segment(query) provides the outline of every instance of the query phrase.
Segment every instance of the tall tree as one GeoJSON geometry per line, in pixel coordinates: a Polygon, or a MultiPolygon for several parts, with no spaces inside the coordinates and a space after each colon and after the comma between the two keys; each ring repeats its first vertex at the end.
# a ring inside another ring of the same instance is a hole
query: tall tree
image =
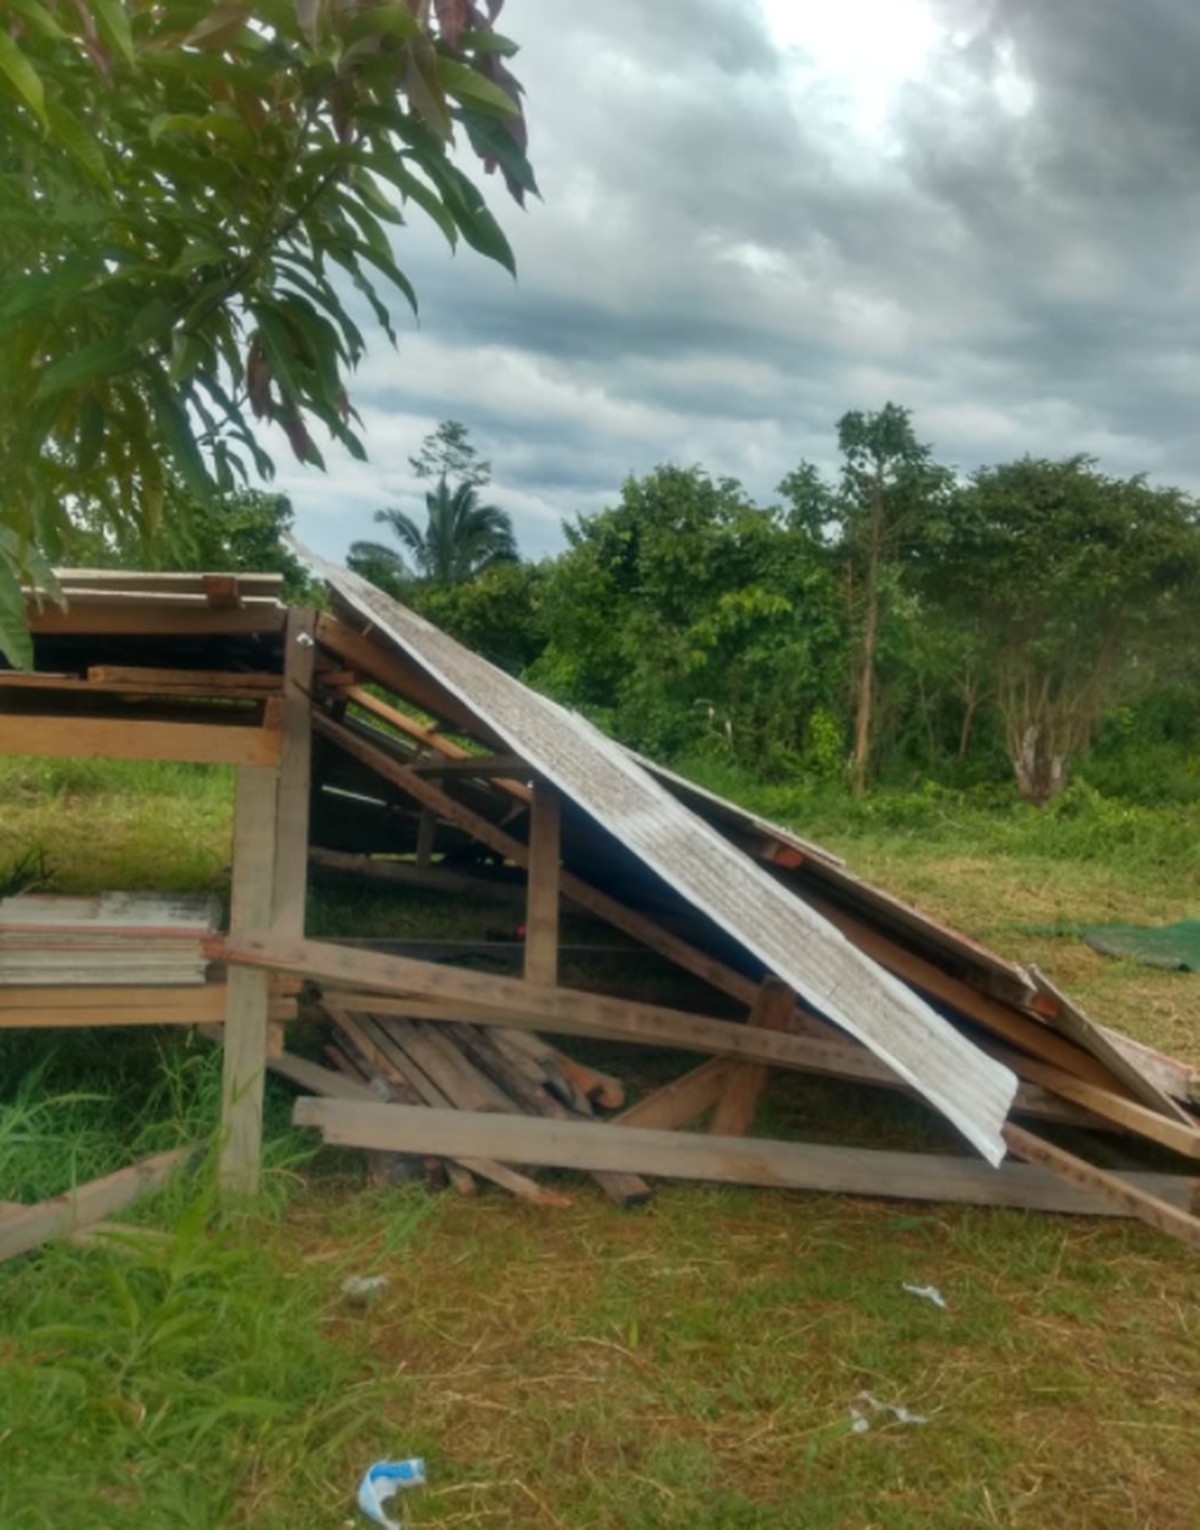
{"type": "Polygon", "coordinates": [[[108,524],[160,524],[172,473],[198,500],[232,491],[272,467],[259,427],[280,425],[298,459],[319,464],[314,422],[358,456],[363,453],[346,383],[366,344],[344,295],[352,283],[390,337],[393,294],[415,305],[416,295],[393,253],[392,234],[416,209],[446,235],[513,269],[510,246],[453,149],[458,132],[489,169],[498,166],[517,201],[536,188],[526,157],[520,91],[505,62],[515,47],[492,28],[503,1],[295,0],[295,4],[147,0],[19,0],[0,13],[0,479],[0,652],[28,662],[18,579],[30,575],[50,584],[47,560],[58,556],[71,507],[85,503],[108,524]]]}
{"type": "Polygon", "coordinates": [[[834,494],[825,489],[811,465],[805,464],[784,479],[779,489],[791,503],[793,520],[826,547],[841,579],[855,635],[853,741],[850,760],[850,782],[856,795],[866,790],[870,770],[876,707],[877,663],[885,595],[904,558],[929,539],[944,507],[953,476],[934,462],[930,448],[916,440],[909,411],[890,402],[877,412],[849,411],[838,422],[838,440],[843,459],[840,490],[834,494]]]}
{"type": "Polygon", "coordinates": [[[477,490],[465,481],[452,490],[443,476],[435,491],[426,494],[426,524],[423,529],[414,519],[396,508],[377,510],[374,520],[390,528],[400,546],[363,541],[352,544],[348,559],[349,566],[367,577],[384,575],[384,582],[396,587],[414,579],[435,586],[457,585],[500,563],[510,563],[518,560],[518,550],[510,516],[498,506],[480,503],[477,490]]]}
{"type": "Polygon", "coordinates": [[[1028,458],[979,471],[961,492],[942,547],[930,564],[931,594],[968,629],[987,667],[991,696],[1002,720],[1011,765],[1022,795],[1040,806],[1058,794],[1067,782],[1072,759],[1091,741],[1105,712],[1151,692],[1176,654],[1200,641],[1200,513],[1195,502],[1177,490],[1153,488],[1141,477],[1117,481],[1098,472],[1092,459],[1080,455],[1059,462],[1028,458]]]}
{"type": "Polygon", "coordinates": [[[667,465],[625,483],[618,504],[565,525],[569,550],[547,568],[541,599],[541,626],[548,644],[530,673],[535,682],[596,716],[627,742],[668,757],[693,748],[717,748],[764,768],[801,754],[808,740],[810,718],[837,697],[842,681],[842,634],[835,589],[807,539],[792,531],[777,512],[753,505],[739,482],[713,478],[701,469],[667,465]]]}
{"type": "Polygon", "coordinates": [[[444,479],[454,484],[465,483],[477,489],[482,488],[490,482],[492,474],[491,462],[480,457],[476,448],[468,439],[468,428],[460,421],[446,420],[425,437],[418,453],[409,457],[409,462],[417,478],[435,480],[444,479]]]}

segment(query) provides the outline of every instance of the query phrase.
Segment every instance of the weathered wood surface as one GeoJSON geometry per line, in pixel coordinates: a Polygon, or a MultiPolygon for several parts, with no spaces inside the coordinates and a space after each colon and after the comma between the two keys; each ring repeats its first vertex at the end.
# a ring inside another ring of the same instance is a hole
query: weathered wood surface
{"type": "MultiPolygon", "coordinates": [[[[713,1117],[711,1132],[717,1136],[741,1136],[751,1127],[770,1071],[759,1063],[737,1063],[731,1065],[713,1117]]],[[[766,978],[748,1017],[748,1025],[779,1031],[785,1030],[796,1003],[796,994],[778,979],[766,978]]]]}
{"type": "MultiPolygon", "coordinates": [[[[227,978],[227,1005],[223,1055],[222,1138],[219,1167],[222,1186],[235,1193],[252,1194],[258,1187],[261,1149],[264,1075],[268,1053],[269,991],[266,972],[232,968],[227,978]]],[[[238,771],[235,788],[233,864],[231,899],[231,930],[237,932],[267,927],[272,917],[276,844],[276,810],[277,776],[275,770],[245,769],[238,771]]]]}
{"type": "Polygon", "coordinates": [[[500,976],[398,958],[317,941],[287,941],[266,935],[231,935],[222,950],[227,962],[300,974],[335,985],[353,984],[357,989],[470,1004],[472,1022],[681,1048],[810,1072],[832,1044],[737,1023],[688,1014],[663,1007],[608,998],[565,987],[550,988],[500,976]]]}
{"type": "Polygon", "coordinates": [[[1092,1196],[1108,1205],[1113,1213],[1132,1217],[1200,1251],[1200,1219],[1193,1215],[1196,1181],[1174,1181],[1193,1186],[1192,1193],[1182,1200],[1162,1183],[1168,1176],[1120,1175],[1095,1167],[1067,1151],[1011,1123],[1005,1127],[1005,1139],[1010,1151],[1030,1166],[1039,1167],[1060,1179],[1064,1186],[1092,1196]]]}
{"type": "Polygon", "coordinates": [[[731,1069],[746,1065],[733,1063],[723,1058],[713,1058],[663,1086],[626,1109],[610,1121],[610,1125],[639,1127],[660,1130],[674,1130],[690,1123],[714,1105],[721,1096],[731,1069]]]}
{"type": "MultiPolygon", "coordinates": [[[[340,1028],[348,1033],[370,1064],[392,1084],[414,1093],[425,1102],[422,1106],[407,1107],[421,1112],[428,1108],[444,1109],[452,1104],[449,1098],[393,1044],[386,1032],[367,1015],[353,1015],[337,1012],[334,1017],[340,1028]]],[[[544,1206],[564,1208],[571,1204],[570,1198],[540,1185],[528,1177],[487,1155],[463,1155],[452,1153],[437,1155],[456,1160],[471,1173],[496,1184],[522,1199],[544,1206]]]]}
{"type": "Polygon", "coordinates": [[[8,1211],[0,1222],[0,1262],[30,1251],[51,1239],[67,1235],[97,1222],[130,1205],[142,1196],[162,1186],[199,1149],[186,1147],[157,1154],[138,1164],[81,1185],[50,1200],[8,1211]]]}
{"type": "Polygon", "coordinates": [[[524,976],[528,982],[551,986],[557,983],[559,957],[561,829],[561,798],[555,789],[539,782],[534,787],[530,813],[530,840],[529,845],[524,976]]]}
{"type": "Polygon", "coordinates": [[[0,712],[0,754],[35,754],[52,757],[76,757],[85,756],[258,767],[275,765],[279,754],[280,734],[277,728],[252,722],[159,721],[132,717],[51,716],[0,712]]]}
{"type": "Polygon", "coordinates": [[[871,1198],[951,1202],[1094,1215],[1133,1215],[1146,1198],[1176,1210],[1181,1225],[1196,1222],[1181,1209],[1190,1204],[1196,1181],[1168,1175],[1104,1176],[1128,1192],[1124,1202],[1090,1184],[1072,1183],[1036,1164],[1005,1163],[996,1169],[980,1161],[932,1155],[685,1134],[602,1123],[560,1123],[521,1116],[469,1115],[461,1112],[303,1098],[295,1103],[294,1122],[321,1130],[327,1142],[349,1146],[468,1155],[473,1153],[498,1154],[519,1162],[579,1170],[622,1169],[662,1177],[861,1195],[871,1198]]]}

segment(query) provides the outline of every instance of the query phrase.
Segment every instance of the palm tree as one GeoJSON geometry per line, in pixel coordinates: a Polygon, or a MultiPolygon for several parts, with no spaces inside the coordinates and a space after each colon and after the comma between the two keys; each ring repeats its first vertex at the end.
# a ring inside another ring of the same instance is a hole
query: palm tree
{"type": "Polygon", "coordinates": [[[423,530],[412,517],[395,508],[378,509],[373,519],[391,529],[400,547],[363,540],[352,544],[347,562],[353,569],[376,582],[399,584],[416,580],[443,586],[466,582],[495,564],[518,561],[518,550],[510,516],[498,506],[481,504],[476,486],[466,481],[451,490],[444,475],[434,491],[426,494],[427,525],[423,530]]]}

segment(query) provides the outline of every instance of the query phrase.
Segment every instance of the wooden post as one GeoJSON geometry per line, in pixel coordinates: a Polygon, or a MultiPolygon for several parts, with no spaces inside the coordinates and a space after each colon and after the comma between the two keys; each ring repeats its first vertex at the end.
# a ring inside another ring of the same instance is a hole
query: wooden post
{"type": "MultiPolygon", "coordinates": [[[[285,662],[282,735],[275,812],[274,876],[270,914],[271,928],[282,935],[302,939],[305,933],[312,752],[312,691],[316,649],[315,638],[316,613],[311,609],[290,609],[285,630],[285,662]]],[[[268,1033],[268,1052],[275,1057],[283,1051],[283,1025],[272,1021],[268,1033]]]]}
{"type": "Polygon", "coordinates": [[[419,868],[426,868],[430,866],[435,845],[437,822],[437,815],[430,809],[422,809],[419,821],[416,848],[416,863],[419,868]]]}
{"type": "MultiPolygon", "coordinates": [[[[264,1074],[268,1048],[269,978],[265,970],[232,966],[228,974],[223,1071],[222,1141],[220,1163],[222,1185],[233,1192],[249,1194],[257,1189],[260,1162],[264,1074]]],[[[271,922],[276,858],[277,771],[268,768],[242,767],[236,777],[230,933],[262,931],[271,922]]]]}
{"type": "Polygon", "coordinates": [[[553,988],[558,980],[561,830],[561,800],[557,790],[539,781],[533,788],[531,808],[526,921],[524,976],[527,981],[553,988]]]}
{"type": "MultiPolygon", "coordinates": [[[[724,1089],[716,1107],[711,1127],[712,1134],[720,1136],[742,1136],[752,1125],[760,1097],[767,1081],[769,1070],[764,1064],[743,1062],[731,1064],[724,1089]]],[[[796,994],[778,978],[768,976],[764,980],[748,1019],[748,1024],[784,1032],[796,1003],[796,994]]]]}

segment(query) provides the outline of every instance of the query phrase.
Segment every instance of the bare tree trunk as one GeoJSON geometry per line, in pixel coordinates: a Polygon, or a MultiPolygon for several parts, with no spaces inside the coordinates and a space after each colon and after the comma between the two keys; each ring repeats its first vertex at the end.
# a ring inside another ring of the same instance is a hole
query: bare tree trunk
{"type": "Polygon", "coordinates": [[[851,790],[856,797],[866,791],[870,758],[874,695],[875,661],[878,640],[879,598],[878,587],[883,525],[883,499],[882,484],[877,481],[874,491],[868,538],[868,555],[865,585],[865,623],[862,643],[854,747],[851,762],[851,790]]]}
{"type": "Polygon", "coordinates": [[[1065,755],[1055,749],[1045,724],[1031,721],[1021,732],[1013,753],[1012,761],[1020,793],[1027,800],[1040,807],[1045,805],[1062,791],[1066,785],[1068,760],[1065,755]]]}

